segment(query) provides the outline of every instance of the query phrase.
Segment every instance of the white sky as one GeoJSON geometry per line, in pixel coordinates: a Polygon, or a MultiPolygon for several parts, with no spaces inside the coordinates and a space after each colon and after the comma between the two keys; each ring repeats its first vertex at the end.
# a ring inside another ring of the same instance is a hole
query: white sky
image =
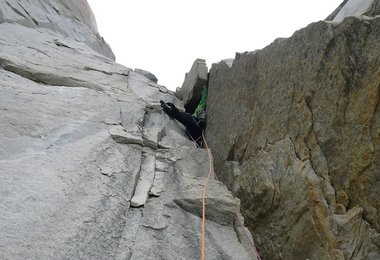
{"type": "Polygon", "coordinates": [[[158,83],[172,90],[182,85],[185,73],[189,71],[193,62],[197,58],[205,58],[210,70],[211,64],[227,58],[233,58],[236,52],[251,51],[265,47],[279,37],[290,37],[294,31],[302,28],[313,22],[325,19],[344,0],[194,0],[190,1],[172,0],[88,0],[96,18],[99,32],[110,45],[116,57],[117,62],[133,69],[138,68],[147,70],[155,74],[158,79],[158,83]]]}

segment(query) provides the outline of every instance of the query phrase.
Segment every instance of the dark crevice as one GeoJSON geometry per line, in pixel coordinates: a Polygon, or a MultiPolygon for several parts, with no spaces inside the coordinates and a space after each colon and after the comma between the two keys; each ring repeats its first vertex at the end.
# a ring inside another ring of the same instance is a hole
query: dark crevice
{"type": "Polygon", "coordinates": [[[44,52],[36,48],[32,47],[30,47],[30,46],[26,48],[34,50],[50,58],[52,57],[50,56],[44,52]]]}
{"type": "Polygon", "coordinates": [[[53,8],[59,16],[61,13],[54,5],[53,8]]]}
{"type": "Polygon", "coordinates": [[[230,148],[227,156],[226,161],[236,161],[236,153],[235,146],[236,144],[234,143],[230,148]]]}
{"type": "Polygon", "coordinates": [[[39,24],[36,19],[35,19],[31,17],[30,17],[33,22],[37,27],[39,24]]]}
{"type": "Polygon", "coordinates": [[[31,16],[27,10],[23,7],[21,3],[19,3],[19,4],[24,11],[26,13],[36,26],[38,26],[38,24],[39,24],[37,20],[31,16]]]}
{"type": "Polygon", "coordinates": [[[371,121],[372,123],[372,127],[370,127],[370,133],[372,141],[373,144],[374,142],[375,139],[380,137],[380,132],[376,134],[377,133],[373,133],[373,124],[376,122],[373,122],[377,119],[374,117],[378,114],[380,114],[380,83],[377,87],[377,100],[375,105],[374,106],[374,110],[371,121]]]}
{"type": "Polygon", "coordinates": [[[29,70],[23,70],[19,68],[17,68],[13,65],[9,64],[8,61],[1,59],[0,60],[0,68],[4,69],[6,71],[11,72],[22,77],[30,80],[38,84],[44,84],[44,83],[35,78],[29,70]]]}
{"type": "Polygon", "coordinates": [[[304,162],[308,160],[309,159],[302,159],[300,155],[295,146],[295,140],[293,140],[293,139],[290,135],[289,138],[291,140],[294,152],[295,155],[298,160],[304,162]]]}
{"type": "Polygon", "coordinates": [[[56,46],[63,47],[71,49],[73,49],[73,48],[57,40],[54,41],[54,42],[56,46]]]}
{"type": "Polygon", "coordinates": [[[255,129],[252,125],[252,127],[249,134],[248,139],[249,140],[245,143],[243,151],[241,156],[239,160],[239,164],[242,164],[244,159],[245,159],[245,155],[247,151],[248,147],[248,146],[250,143],[255,129]]]}
{"type": "Polygon", "coordinates": [[[83,69],[86,71],[94,71],[106,74],[107,75],[114,75],[127,76],[129,75],[129,71],[128,71],[125,73],[123,73],[111,72],[98,69],[85,66],[83,69]]]}
{"type": "Polygon", "coordinates": [[[25,15],[16,8],[11,5],[8,1],[6,1],[7,5],[16,13],[24,18],[27,18],[25,15]]]}

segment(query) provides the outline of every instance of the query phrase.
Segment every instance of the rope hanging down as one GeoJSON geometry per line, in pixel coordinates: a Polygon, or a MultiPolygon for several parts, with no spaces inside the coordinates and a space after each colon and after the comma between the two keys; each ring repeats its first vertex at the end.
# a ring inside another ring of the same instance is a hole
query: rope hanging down
{"type": "MultiPolygon", "coordinates": [[[[190,134],[189,136],[196,145],[197,148],[201,148],[202,145],[200,145],[197,143],[201,137],[202,137],[204,145],[205,145],[207,150],[209,162],[209,171],[205,182],[203,191],[202,196],[202,224],[201,245],[201,260],[205,260],[205,232],[206,210],[206,194],[208,186],[208,183],[212,173],[214,177],[214,178],[219,181],[214,171],[213,166],[212,156],[210,148],[209,148],[204,135],[204,131],[202,131],[202,135],[196,141],[190,134]]],[[[258,253],[253,240],[249,238],[251,237],[250,236],[242,223],[236,214],[235,218],[236,216],[237,221],[244,233],[250,244],[252,252],[256,255],[258,260],[261,260],[259,253],[258,253]]],[[[175,120],[176,124],[180,126],[181,127],[177,121],[178,120],[175,120]]]]}
{"type": "MultiPolygon", "coordinates": [[[[219,181],[216,175],[215,174],[213,167],[213,163],[212,156],[210,148],[209,148],[204,135],[204,131],[202,131],[202,138],[207,150],[209,161],[209,171],[205,182],[203,191],[202,196],[202,226],[201,247],[201,260],[205,260],[205,236],[206,204],[206,194],[210,177],[213,175],[215,179],[219,181]]],[[[258,260],[262,260],[257,250],[253,240],[251,239],[243,225],[236,213],[235,218],[236,218],[239,225],[244,232],[246,237],[248,240],[250,244],[252,252],[256,255],[258,260]]]]}

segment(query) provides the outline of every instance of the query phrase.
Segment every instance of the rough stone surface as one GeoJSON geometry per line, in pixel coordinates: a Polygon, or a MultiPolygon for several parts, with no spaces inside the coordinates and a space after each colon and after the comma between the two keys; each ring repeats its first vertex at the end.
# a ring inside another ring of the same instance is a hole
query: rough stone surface
{"type": "Polygon", "coordinates": [[[135,72],[145,76],[146,77],[152,81],[156,83],[158,82],[158,80],[156,76],[152,73],[148,71],[141,69],[137,69],[137,68],[133,71],[135,72]]]}
{"type": "MultiPolygon", "coordinates": [[[[200,249],[201,219],[199,215],[201,190],[207,173],[207,153],[187,140],[183,129],[159,109],[159,99],[174,103],[179,107],[184,106],[170,91],[145,77],[113,61],[110,49],[97,38],[96,25],[91,12],[85,1],[7,1],[0,1],[0,189],[0,259],[177,259],[181,255],[189,259],[199,259],[200,249]],[[143,208],[131,208],[132,203],[143,208]]],[[[207,209],[206,243],[208,259],[251,259],[250,252],[243,246],[248,244],[237,237],[232,220],[233,215],[238,213],[240,204],[221,183],[213,180],[207,198],[209,205],[207,209]]]]}
{"type": "Polygon", "coordinates": [[[380,252],[379,236],[380,226],[380,162],[380,108],[379,104],[380,84],[380,17],[348,17],[340,23],[318,22],[298,31],[290,38],[277,40],[267,47],[259,51],[241,54],[230,67],[224,62],[214,65],[210,72],[206,137],[213,152],[216,171],[219,177],[242,202],[243,214],[264,259],[378,259],[380,252]]]}
{"type": "Polygon", "coordinates": [[[0,23],[16,23],[31,28],[47,28],[64,37],[69,37],[77,41],[86,43],[90,48],[114,60],[115,58],[110,48],[103,38],[98,34],[96,22],[93,14],[86,0],[53,0],[49,1],[43,0],[36,0],[32,1],[24,0],[20,1],[14,0],[0,0],[0,23]]]}
{"type": "Polygon", "coordinates": [[[196,107],[199,102],[204,87],[206,87],[208,79],[208,69],[206,63],[204,59],[196,59],[193,64],[192,67],[188,73],[186,73],[184,81],[181,88],[176,92],[176,96],[184,102],[185,106],[186,112],[192,113],[195,111],[196,107]]]}

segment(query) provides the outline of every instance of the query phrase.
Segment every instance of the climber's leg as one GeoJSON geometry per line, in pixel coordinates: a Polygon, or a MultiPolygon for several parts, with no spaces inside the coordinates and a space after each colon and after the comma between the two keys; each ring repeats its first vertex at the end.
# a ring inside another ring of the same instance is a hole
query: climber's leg
{"type": "Polygon", "coordinates": [[[170,103],[165,103],[165,102],[161,100],[160,102],[163,109],[168,115],[175,118],[175,119],[186,127],[186,132],[188,136],[192,139],[196,141],[201,137],[203,129],[196,123],[192,115],[191,114],[179,111],[178,108],[176,108],[174,104],[170,103]]]}

